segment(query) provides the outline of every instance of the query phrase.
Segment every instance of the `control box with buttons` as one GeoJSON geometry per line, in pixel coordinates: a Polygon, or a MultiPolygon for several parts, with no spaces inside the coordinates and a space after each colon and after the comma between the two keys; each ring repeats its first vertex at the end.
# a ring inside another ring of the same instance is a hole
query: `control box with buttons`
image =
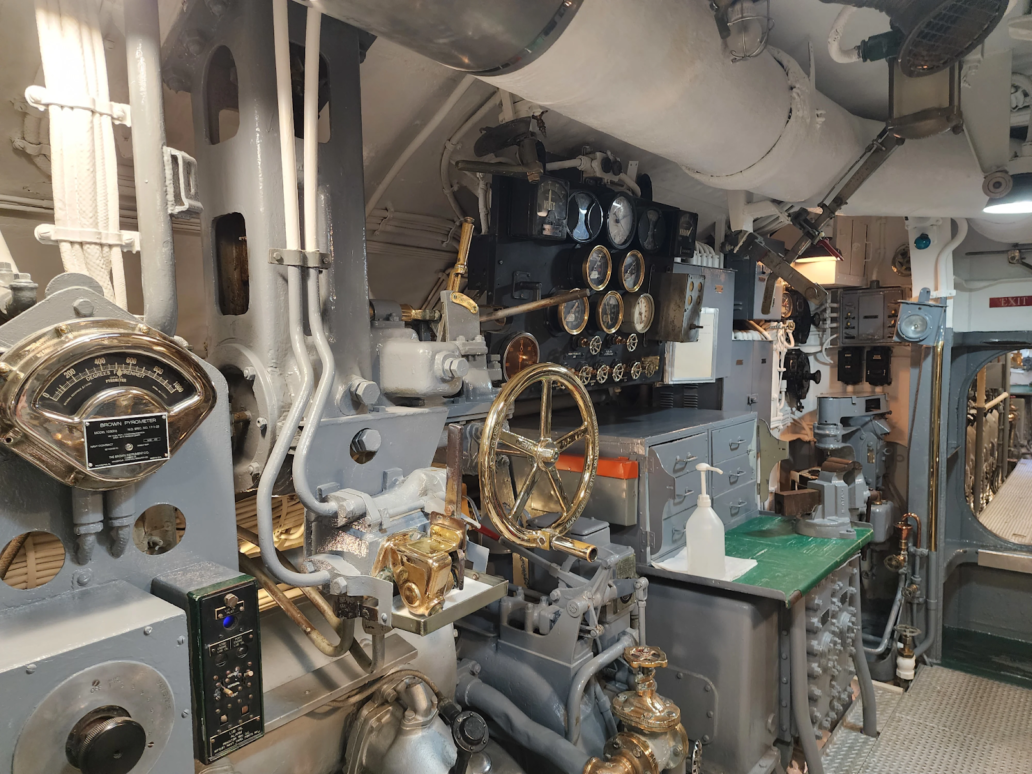
{"type": "Polygon", "coordinates": [[[187,615],[190,645],[192,696],[196,758],[204,763],[210,763],[260,738],[264,733],[264,723],[257,585],[252,577],[212,563],[203,562],[155,579],[152,589],[154,594],[184,609],[187,615]]]}

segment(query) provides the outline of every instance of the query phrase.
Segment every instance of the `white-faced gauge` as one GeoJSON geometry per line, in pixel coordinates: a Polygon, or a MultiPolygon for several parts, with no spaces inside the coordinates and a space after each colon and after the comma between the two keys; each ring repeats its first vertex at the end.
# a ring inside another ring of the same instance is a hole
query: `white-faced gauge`
{"type": "Polygon", "coordinates": [[[507,381],[523,370],[538,363],[540,359],[540,350],[538,342],[534,336],[525,332],[520,332],[509,339],[504,348],[502,358],[503,377],[507,381]]]}
{"type": "Polygon", "coordinates": [[[589,303],[587,298],[578,298],[565,302],[557,307],[557,314],[560,327],[569,334],[574,335],[581,333],[587,326],[589,314],[589,303]]]}
{"type": "Polygon", "coordinates": [[[635,210],[633,202],[627,194],[619,193],[611,201],[606,214],[606,229],[609,240],[613,247],[619,249],[627,247],[633,239],[635,232],[635,210]]]}
{"type": "Polygon", "coordinates": [[[645,263],[644,258],[640,252],[636,250],[631,250],[620,259],[620,266],[619,275],[621,283],[624,289],[629,292],[635,292],[642,286],[645,276],[645,263]]]}
{"type": "Polygon", "coordinates": [[[638,242],[646,252],[654,252],[664,247],[666,227],[662,212],[658,208],[650,206],[644,209],[638,216],[637,228],[638,242]]]}
{"type": "Polygon", "coordinates": [[[139,481],[162,465],[185,442],[215,406],[216,392],[210,377],[198,361],[173,340],[140,323],[114,319],[74,321],[35,333],[5,352],[2,363],[9,376],[0,385],[0,437],[4,445],[63,483],[86,489],[104,490],[139,481]]]}
{"type": "Polygon", "coordinates": [[[598,327],[603,331],[610,334],[615,333],[620,327],[624,317],[624,306],[622,296],[617,291],[610,291],[599,298],[596,304],[596,310],[595,321],[598,327]]]}
{"type": "Polygon", "coordinates": [[[626,333],[642,335],[649,330],[653,323],[655,315],[655,303],[653,297],[647,293],[628,294],[625,299],[625,314],[621,330],[626,333]]]}
{"type": "Polygon", "coordinates": [[[591,290],[600,291],[604,289],[609,282],[612,272],[612,259],[608,250],[602,245],[593,246],[588,254],[583,260],[581,265],[580,276],[591,290]]]}

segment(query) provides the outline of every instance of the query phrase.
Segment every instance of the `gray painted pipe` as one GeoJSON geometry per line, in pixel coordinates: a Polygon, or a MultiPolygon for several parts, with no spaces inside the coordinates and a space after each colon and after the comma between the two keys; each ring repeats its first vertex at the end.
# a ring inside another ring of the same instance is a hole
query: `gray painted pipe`
{"type": "Polygon", "coordinates": [[[456,691],[456,699],[466,707],[472,707],[484,713],[518,744],[552,762],[565,774],[581,774],[590,759],[589,755],[558,734],[533,721],[504,695],[464,670],[459,679],[456,691]]]}
{"type": "Polygon", "coordinates": [[[171,220],[168,210],[164,153],[166,139],[163,107],[158,0],[129,0],[123,4],[127,59],[129,95],[132,125],[131,129],[138,226],[140,237],[141,278],[144,304],[144,323],[170,336],[175,334],[178,314],[175,261],[171,220]]]}
{"type": "Polygon", "coordinates": [[[801,599],[795,602],[791,609],[790,649],[791,667],[791,696],[793,713],[809,774],[824,774],[823,764],[820,752],[816,744],[815,731],[809,716],[809,705],[807,671],[805,613],[805,602],[801,599]]]}
{"type": "Polygon", "coordinates": [[[617,639],[615,643],[583,665],[576,675],[569,692],[567,700],[567,726],[566,737],[569,742],[575,744],[579,742],[581,734],[581,704],[587,684],[597,673],[620,657],[625,649],[636,644],[633,636],[630,631],[625,631],[617,639]]]}
{"type": "Polygon", "coordinates": [[[877,710],[875,693],[868,663],[864,652],[862,636],[861,594],[859,560],[855,559],[851,574],[851,584],[855,595],[854,605],[856,617],[853,658],[861,693],[863,713],[863,734],[872,737],[877,737],[877,710]]]}
{"type": "Polygon", "coordinates": [[[893,632],[902,603],[902,595],[905,584],[905,574],[901,573],[897,591],[894,600],[883,635],[875,648],[863,647],[864,652],[874,655],[881,655],[888,647],[892,639],[893,632]]]}

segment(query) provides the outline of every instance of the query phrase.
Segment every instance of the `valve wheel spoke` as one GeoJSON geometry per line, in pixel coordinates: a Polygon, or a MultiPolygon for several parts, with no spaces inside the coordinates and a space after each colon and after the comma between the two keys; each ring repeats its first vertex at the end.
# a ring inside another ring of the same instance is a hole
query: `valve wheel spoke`
{"type": "Polygon", "coordinates": [[[510,447],[512,453],[533,458],[536,456],[537,449],[537,445],[529,439],[506,430],[502,430],[499,435],[499,441],[510,447]]]}
{"type": "Polygon", "coordinates": [[[524,482],[518,494],[513,510],[513,515],[522,521],[525,521],[524,512],[541,471],[541,469],[536,462],[524,482]]]}
{"type": "Polygon", "coordinates": [[[551,434],[552,406],[552,380],[547,378],[542,381],[541,407],[540,412],[540,435],[542,440],[550,438],[551,434]]]}
{"type": "Polygon", "coordinates": [[[589,429],[587,425],[583,425],[558,439],[555,443],[556,448],[561,453],[578,441],[586,437],[589,429]]]}
{"type": "Polygon", "coordinates": [[[559,502],[564,517],[569,511],[571,506],[562,483],[558,470],[554,467],[549,467],[547,471],[552,490],[559,502]]]}

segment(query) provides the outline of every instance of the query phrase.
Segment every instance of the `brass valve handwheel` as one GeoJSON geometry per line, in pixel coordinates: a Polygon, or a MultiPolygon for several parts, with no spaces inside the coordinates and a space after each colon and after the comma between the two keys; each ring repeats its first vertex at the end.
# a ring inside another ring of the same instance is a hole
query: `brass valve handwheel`
{"type": "Polygon", "coordinates": [[[594,546],[565,537],[573,523],[583,513],[595,478],[599,455],[599,432],[593,405],[587,391],[572,371],[554,363],[541,363],[521,371],[504,386],[492,406],[485,421],[480,445],[479,468],[482,507],[505,539],[525,547],[561,550],[592,561],[596,553],[594,546]],[[534,385],[541,385],[540,437],[536,440],[505,430],[504,424],[518,397],[534,385]],[[559,384],[572,396],[583,421],[579,427],[554,440],[552,436],[552,388],[559,384]],[[515,504],[501,496],[498,478],[498,459],[500,455],[519,456],[531,461],[530,472],[515,494],[515,504]],[[560,508],[558,519],[547,528],[535,528],[530,525],[525,511],[535,487],[549,486],[560,508]],[[576,491],[567,495],[555,464],[564,451],[582,439],[584,443],[584,466],[576,491]]]}

